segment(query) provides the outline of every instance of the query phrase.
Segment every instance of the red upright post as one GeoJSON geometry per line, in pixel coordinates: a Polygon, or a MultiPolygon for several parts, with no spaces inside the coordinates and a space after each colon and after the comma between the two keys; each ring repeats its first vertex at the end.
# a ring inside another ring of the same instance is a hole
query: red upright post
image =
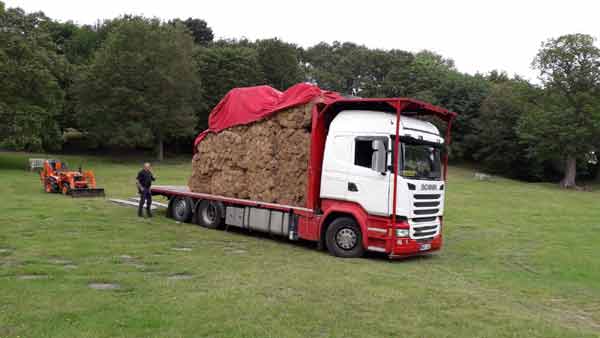
{"type": "MultiPolygon", "coordinates": [[[[392,221],[393,227],[396,223],[397,197],[397,188],[398,172],[399,142],[399,135],[400,123],[401,105],[399,100],[395,103],[396,109],[396,127],[394,144],[393,159],[394,178],[393,181],[393,202],[392,217],[392,221]]],[[[392,232],[392,237],[396,236],[392,232]]]]}
{"type": "Polygon", "coordinates": [[[445,144],[446,149],[444,157],[444,180],[445,182],[447,178],[448,164],[448,147],[450,143],[451,139],[452,118],[450,118],[447,123],[446,137],[445,144]]]}

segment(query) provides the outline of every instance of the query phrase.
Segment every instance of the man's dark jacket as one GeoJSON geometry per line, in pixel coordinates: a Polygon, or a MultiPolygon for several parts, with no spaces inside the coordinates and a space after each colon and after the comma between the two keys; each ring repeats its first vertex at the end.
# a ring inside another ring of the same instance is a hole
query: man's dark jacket
{"type": "Polygon", "coordinates": [[[150,171],[148,171],[143,169],[138,173],[137,178],[137,180],[143,188],[144,190],[148,190],[151,186],[152,183],[155,179],[150,171]]]}

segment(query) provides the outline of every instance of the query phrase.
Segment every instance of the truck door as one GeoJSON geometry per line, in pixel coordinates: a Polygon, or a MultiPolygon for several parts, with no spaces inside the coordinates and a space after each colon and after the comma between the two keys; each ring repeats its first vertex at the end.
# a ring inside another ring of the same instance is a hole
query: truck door
{"type": "Polygon", "coordinates": [[[372,169],[372,165],[374,158],[373,140],[382,140],[386,148],[389,149],[388,137],[355,136],[352,146],[353,165],[348,167],[347,181],[346,188],[345,199],[360,204],[369,214],[373,214],[386,216],[389,215],[389,205],[390,175],[388,171],[380,172],[372,169]]]}
{"type": "Polygon", "coordinates": [[[347,174],[351,165],[351,155],[352,147],[351,142],[352,136],[346,135],[339,135],[334,137],[330,136],[327,139],[323,164],[321,184],[321,191],[320,196],[323,198],[345,200],[347,187],[347,174]]]}

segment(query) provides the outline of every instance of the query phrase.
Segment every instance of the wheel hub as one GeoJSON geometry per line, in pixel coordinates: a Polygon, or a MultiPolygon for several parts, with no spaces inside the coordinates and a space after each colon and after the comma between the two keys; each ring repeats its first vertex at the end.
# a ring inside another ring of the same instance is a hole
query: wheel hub
{"type": "Polygon", "coordinates": [[[176,215],[182,216],[185,214],[186,206],[186,202],[183,200],[179,200],[176,205],[175,208],[175,212],[178,214],[176,215]]]}
{"type": "Polygon", "coordinates": [[[216,208],[211,202],[203,211],[202,216],[204,221],[209,224],[214,223],[214,222],[216,218],[216,208]]]}
{"type": "Polygon", "coordinates": [[[353,230],[349,228],[341,228],[336,235],[336,244],[341,248],[345,250],[350,250],[354,248],[356,246],[358,237],[354,230],[353,230]]]}

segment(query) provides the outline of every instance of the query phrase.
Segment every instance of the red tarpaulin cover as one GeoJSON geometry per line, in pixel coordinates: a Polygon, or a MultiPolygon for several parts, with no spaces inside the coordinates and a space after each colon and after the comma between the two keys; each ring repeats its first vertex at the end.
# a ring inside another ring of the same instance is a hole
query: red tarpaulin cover
{"type": "Polygon", "coordinates": [[[266,85],[253,87],[237,88],[230,90],[211,112],[209,116],[209,128],[198,135],[194,142],[194,152],[196,151],[197,145],[208,133],[212,132],[217,133],[223,130],[234,126],[247,124],[264,118],[276,112],[295,106],[308,103],[314,99],[320,98],[326,104],[330,103],[338,99],[342,98],[339,93],[322,90],[317,86],[306,83],[299,83],[282,92],[266,85]]]}

